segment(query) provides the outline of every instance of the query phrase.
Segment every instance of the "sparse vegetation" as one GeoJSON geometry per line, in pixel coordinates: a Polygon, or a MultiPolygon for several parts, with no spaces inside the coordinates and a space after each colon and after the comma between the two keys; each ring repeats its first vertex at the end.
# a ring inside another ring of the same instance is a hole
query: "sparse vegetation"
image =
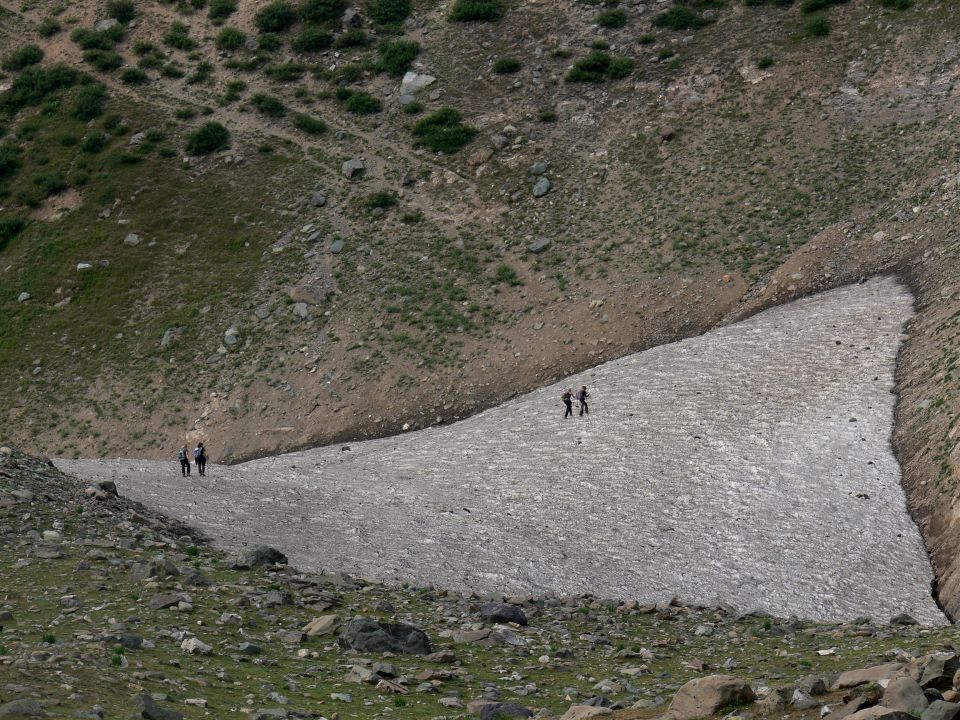
{"type": "Polygon", "coordinates": [[[382,101],[365,92],[360,91],[351,93],[346,102],[346,108],[348,112],[359,115],[368,115],[378,113],[382,111],[382,101]]]}
{"type": "Polygon", "coordinates": [[[760,70],[771,68],[774,64],[774,60],[772,56],[767,55],[759,58],[757,62],[757,66],[760,70]]]}
{"type": "Polygon", "coordinates": [[[135,85],[139,85],[148,82],[149,78],[147,74],[142,70],[138,68],[126,68],[121,74],[121,81],[126,84],[135,85]]]}
{"type": "Polygon", "coordinates": [[[106,6],[106,11],[107,17],[112,18],[125,25],[131,22],[137,16],[137,11],[135,3],[131,0],[108,0],[106,6]]]}
{"type": "Polygon", "coordinates": [[[505,12],[505,5],[504,0],[455,0],[450,17],[452,21],[466,22],[499,20],[505,12]]]}
{"type": "Polygon", "coordinates": [[[458,112],[452,108],[446,107],[416,122],[413,131],[416,145],[426,147],[431,150],[449,154],[457,151],[470,142],[476,136],[476,130],[463,123],[458,112]]]}
{"type": "Polygon", "coordinates": [[[397,204],[397,198],[395,193],[388,191],[378,191],[367,196],[364,201],[364,206],[370,210],[378,208],[383,209],[387,209],[397,204]]]}
{"type": "Polygon", "coordinates": [[[322,23],[339,19],[343,14],[347,6],[345,0],[302,0],[299,9],[299,16],[304,22],[311,23],[322,23]]]}
{"type": "Polygon", "coordinates": [[[657,15],[653,19],[653,24],[658,27],[661,27],[676,31],[692,29],[697,29],[706,26],[710,21],[700,15],[697,11],[686,5],[677,3],[667,10],[657,15]]]}
{"type": "Polygon", "coordinates": [[[236,11],[237,7],[237,0],[210,0],[208,8],[208,18],[216,24],[222,23],[236,11]]]}
{"type": "Polygon", "coordinates": [[[339,49],[343,49],[357,47],[366,47],[370,42],[366,32],[359,28],[351,28],[337,36],[333,46],[339,49]]]}
{"type": "Polygon", "coordinates": [[[813,16],[806,21],[804,28],[804,34],[810,37],[825,37],[829,35],[831,31],[830,23],[823,14],[813,16]]]}
{"type": "Polygon", "coordinates": [[[61,23],[54,18],[47,17],[39,25],[37,31],[40,37],[46,39],[52,37],[62,31],[61,23]]]}
{"type": "MultiPolygon", "coordinates": [[[[0,253],[26,228],[26,221],[20,217],[2,217],[0,220],[0,253]]],[[[2,172],[0,172],[0,180],[2,180],[2,172]]],[[[0,146],[0,152],[2,152],[2,146],[0,146]]],[[[2,163],[2,157],[0,157],[0,163],[2,163]]]]}
{"type": "Polygon", "coordinates": [[[196,46],[196,42],[189,36],[189,27],[180,21],[174,21],[164,36],[164,43],[170,47],[185,51],[193,50],[196,46]]]}

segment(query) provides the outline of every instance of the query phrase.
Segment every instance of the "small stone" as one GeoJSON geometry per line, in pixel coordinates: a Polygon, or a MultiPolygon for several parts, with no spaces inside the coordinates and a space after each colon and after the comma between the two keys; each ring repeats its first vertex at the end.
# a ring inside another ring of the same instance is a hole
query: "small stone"
{"type": "Polygon", "coordinates": [[[26,292],[22,292],[18,295],[17,302],[22,303],[29,301],[31,297],[30,293],[26,292]]]}
{"type": "Polygon", "coordinates": [[[226,330],[223,337],[223,342],[225,346],[232,346],[237,344],[240,339],[240,334],[239,330],[236,326],[232,326],[226,330]]]}
{"type": "Polygon", "coordinates": [[[181,649],[188,654],[211,655],[214,649],[209,645],[194,637],[183,640],[181,644],[181,649]]]}
{"type": "Polygon", "coordinates": [[[327,199],[325,195],[320,192],[316,191],[311,194],[310,198],[310,202],[312,206],[317,207],[323,207],[327,204],[327,199]]]}
{"type": "Polygon", "coordinates": [[[348,179],[355,179],[364,175],[366,171],[366,164],[363,160],[354,158],[347,161],[342,164],[342,172],[348,179]]]}
{"type": "Polygon", "coordinates": [[[402,78],[399,91],[401,95],[415,95],[436,81],[435,77],[425,74],[419,74],[408,71],[402,78]]]}
{"type": "Polygon", "coordinates": [[[135,233],[130,233],[125,236],[123,243],[129,247],[134,247],[138,245],[142,242],[142,237],[135,233]]]}
{"type": "Polygon", "coordinates": [[[292,307],[292,312],[295,317],[302,319],[306,319],[309,317],[310,313],[309,309],[306,303],[302,302],[297,302],[292,307]]]}
{"type": "Polygon", "coordinates": [[[532,164],[530,169],[530,173],[535,176],[540,176],[544,175],[547,171],[547,166],[546,162],[542,161],[537,161],[532,164]]]}
{"type": "Polygon", "coordinates": [[[551,247],[552,241],[547,238],[540,238],[532,243],[529,247],[530,252],[537,254],[544,252],[551,247]]]}
{"type": "Polygon", "coordinates": [[[96,22],[94,28],[96,32],[105,32],[121,25],[121,24],[116,18],[108,18],[96,22]]]}
{"type": "Polygon", "coordinates": [[[533,195],[538,198],[542,197],[549,193],[552,187],[552,184],[550,180],[544,176],[541,176],[533,187],[533,195]]]}
{"type": "Polygon", "coordinates": [[[325,615],[313,619],[303,627],[302,631],[311,637],[322,636],[329,634],[337,629],[341,623],[339,616],[335,615],[325,615]]]}
{"type": "Polygon", "coordinates": [[[331,243],[330,248],[330,252],[333,254],[337,254],[341,253],[344,248],[344,241],[341,239],[337,239],[331,243]]]}

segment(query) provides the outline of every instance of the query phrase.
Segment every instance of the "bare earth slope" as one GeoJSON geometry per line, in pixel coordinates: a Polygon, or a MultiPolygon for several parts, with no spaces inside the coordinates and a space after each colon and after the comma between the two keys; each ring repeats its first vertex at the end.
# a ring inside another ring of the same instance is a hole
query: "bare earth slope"
{"type": "Polygon", "coordinates": [[[562,420],[559,398],[565,383],[547,387],[456,424],[378,440],[329,447],[210,470],[208,477],[181,480],[174,464],[133,461],[58,461],[65,472],[116,480],[126,494],[197,525],[233,548],[255,537],[278,546],[303,568],[344,570],[382,579],[428,581],[459,589],[575,593],[590,590],[604,596],[658,600],[673,596],[824,619],[908,612],[928,623],[944,620],[930,596],[932,573],[918,532],[908,515],[889,441],[893,414],[893,371],[902,325],[911,313],[911,296],[892,279],[881,279],[793,303],[721,330],[604,364],[568,382],[593,387],[593,414],[562,420]]]}

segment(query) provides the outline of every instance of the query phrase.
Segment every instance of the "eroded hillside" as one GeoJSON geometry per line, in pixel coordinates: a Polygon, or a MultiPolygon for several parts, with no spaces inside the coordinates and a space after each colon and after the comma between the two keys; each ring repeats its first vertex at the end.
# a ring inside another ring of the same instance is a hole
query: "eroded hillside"
{"type": "Polygon", "coordinates": [[[944,579],[955,548],[950,499],[956,492],[957,228],[957,16],[950,2],[803,4],[507,2],[497,19],[457,22],[458,4],[415,2],[404,20],[385,25],[379,12],[405,3],[360,3],[357,27],[344,26],[343,4],[318,0],[264,13],[266,2],[112,3],[4,2],[0,34],[6,69],[3,118],[0,379],[8,436],[27,447],[65,454],[170,457],[184,436],[206,439],[217,459],[236,459],[343,438],[378,435],[450,420],[604,359],[694,333],[779,302],[886,270],[901,273],[918,296],[918,315],[904,348],[896,437],[910,499],[944,579]],[[415,94],[400,95],[404,70],[437,78],[415,94]],[[348,178],[349,160],[363,160],[363,170],[348,178]],[[122,24],[94,29],[112,13],[122,24]]]}

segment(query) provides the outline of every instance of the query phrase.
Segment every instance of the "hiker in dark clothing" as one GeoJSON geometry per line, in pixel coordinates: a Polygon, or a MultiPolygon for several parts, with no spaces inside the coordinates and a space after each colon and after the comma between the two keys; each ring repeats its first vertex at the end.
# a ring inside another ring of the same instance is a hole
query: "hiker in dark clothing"
{"type": "Polygon", "coordinates": [[[190,472],[189,451],[187,445],[181,447],[178,453],[178,458],[180,462],[182,474],[184,476],[188,476],[192,473],[190,472]]]}
{"type": "Polygon", "coordinates": [[[576,397],[579,402],[579,415],[589,414],[587,399],[589,396],[585,385],[577,392],[576,397]]]}
{"type": "Polygon", "coordinates": [[[572,416],[572,404],[573,394],[572,389],[568,389],[562,394],[561,398],[566,408],[564,419],[568,417],[572,416]]]}
{"type": "Polygon", "coordinates": [[[207,459],[206,452],[203,443],[200,441],[194,451],[194,457],[198,470],[200,476],[205,476],[205,467],[207,459]]]}

